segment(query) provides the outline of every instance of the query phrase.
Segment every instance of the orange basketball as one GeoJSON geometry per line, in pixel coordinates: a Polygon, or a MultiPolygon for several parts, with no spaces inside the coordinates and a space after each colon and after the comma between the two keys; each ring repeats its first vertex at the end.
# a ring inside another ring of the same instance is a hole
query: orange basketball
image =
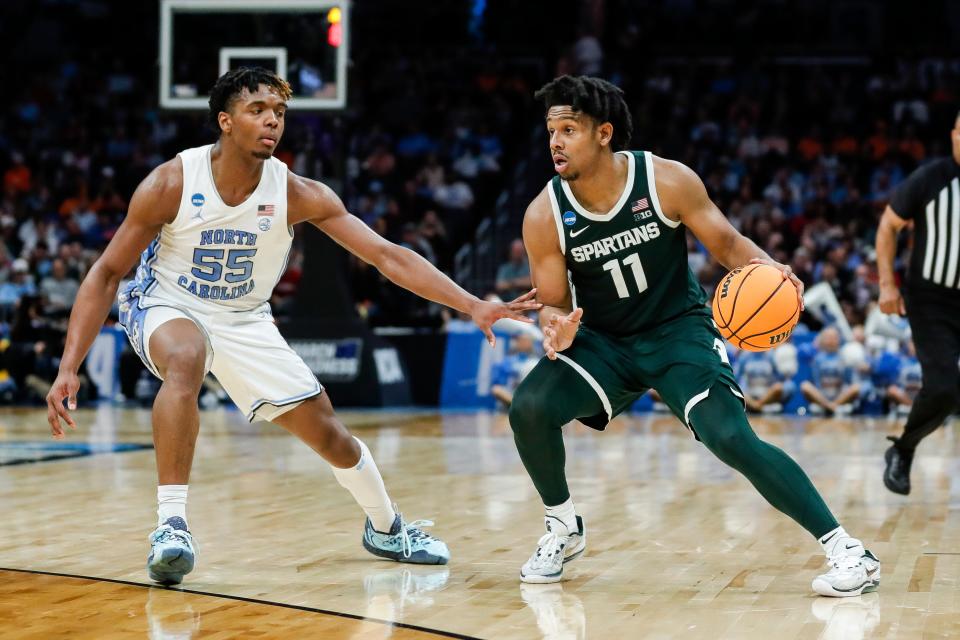
{"type": "Polygon", "coordinates": [[[713,316],[721,335],[738,348],[750,351],[765,351],[785,342],[792,332],[799,319],[800,309],[796,287],[791,281],[783,278],[782,272],[770,265],[751,264],[731,270],[718,284],[712,304],[713,316]]]}

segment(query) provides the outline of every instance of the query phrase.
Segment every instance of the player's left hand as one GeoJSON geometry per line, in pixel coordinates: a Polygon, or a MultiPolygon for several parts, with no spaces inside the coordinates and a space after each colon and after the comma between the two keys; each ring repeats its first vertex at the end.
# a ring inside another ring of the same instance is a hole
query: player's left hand
{"type": "Polygon", "coordinates": [[[499,302],[481,301],[476,303],[470,314],[475,323],[485,335],[490,345],[495,346],[496,338],[492,330],[493,323],[502,318],[507,318],[530,324],[535,321],[523,313],[532,310],[539,310],[543,305],[535,301],[536,290],[535,288],[508,303],[499,302]]]}
{"type": "Polygon", "coordinates": [[[800,309],[802,312],[804,309],[804,284],[793,272],[791,267],[769,259],[761,258],[754,258],[750,260],[750,264],[765,264],[774,267],[782,272],[784,279],[788,279],[793,283],[797,290],[800,309]]]}

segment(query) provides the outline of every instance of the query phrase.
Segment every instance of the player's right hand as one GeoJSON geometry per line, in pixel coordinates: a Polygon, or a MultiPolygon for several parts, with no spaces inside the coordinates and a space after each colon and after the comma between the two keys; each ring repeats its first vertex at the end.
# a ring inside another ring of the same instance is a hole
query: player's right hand
{"type": "Polygon", "coordinates": [[[880,285],[879,302],[880,309],[883,313],[892,314],[906,315],[905,305],[899,289],[895,284],[880,285]]]}
{"type": "Polygon", "coordinates": [[[76,425],[63,401],[67,400],[69,410],[75,410],[77,405],[76,396],[80,383],[76,373],[61,371],[58,375],[46,397],[48,408],[48,420],[53,438],[62,439],[65,435],[60,419],[62,418],[72,429],[76,429],[76,425]]]}
{"type": "Polygon", "coordinates": [[[558,353],[570,347],[577,333],[583,312],[583,308],[577,308],[565,316],[553,314],[544,330],[543,348],[547,357],[552,360],[556,360],[558,353]]]}

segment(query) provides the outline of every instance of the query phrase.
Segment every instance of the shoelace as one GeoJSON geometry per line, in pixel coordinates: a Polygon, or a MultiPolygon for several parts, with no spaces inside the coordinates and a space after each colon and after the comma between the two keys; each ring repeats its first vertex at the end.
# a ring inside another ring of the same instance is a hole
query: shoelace
{"type": "Polygon", "coordinates": [[[843,570],[845,571],[854,569],[862,563],[861,556],[839,555],[827,560],[834,569],[843,570]]]}
{"type": "Polygon", "coordinates": [[[561,552],[565,543],[561,542],[561,538],[556,533],[548,531],[538,541],[538,549],[534,556],[537,565],[547,562],[556,554],[561,552]]]}
{"type": "Polygon", "coordinates": [[[156,538],[156,541],[164,543],[168,542],[172,539],[176,539],[185,545],[190,546],[190,539],[186,532],[168,527],[164,527],[159,533],[156,538]]]}
{"type": "Polygon", "coordinates": [[[405,522],[402,515],[398,513],[400,515],[401,525],[400,530],[402,551],[405,558],[409,558],[412,554],[412,543],[421,539],[429,539],[432,537],[421,529],[423,527],[434,526],[434,521],[421,519],[408,523],[405,522]]]}

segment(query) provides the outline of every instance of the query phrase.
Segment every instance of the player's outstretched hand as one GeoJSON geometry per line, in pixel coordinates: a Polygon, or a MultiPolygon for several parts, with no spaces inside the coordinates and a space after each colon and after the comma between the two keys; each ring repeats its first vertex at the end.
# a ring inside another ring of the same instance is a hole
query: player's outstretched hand
{"type": "Polygon", "coordinates": [[[800,309],[801,311],[805,308],[803,299],[804,291],[804,284],[793,272],[791,267],[772,260],[761,258],[754,258],[750,260],[750,264],[765,264],[775,267],[783,273],[784,279],[788,279],[793,283],[797,290],[800,309]]]}
{"type": "Polygon", "coordinates": [[[527,323],[534,323],[532,319],[524,315],[525,311],[541,309],[542,304],[535,301],[536,290],[535,288],[508,303],[485,301],[480,301],[475,307],[471,314],[472,319],[485,335],[490,345],[495,346],[496,338],[492,330],[493,323],[502,318],[507,318],[527,323]]]}
{"type": "Polygon", "coordinates": [[[69,410],[75,410],[77,405],[76,395],[80,385],[78,377],[75,373],[61,371],[58,375],[46,397],[48,408],[48,420],[53,438],[58,439],[64,438],[64,431],[60,419],[62,418],[72,429],[76,429],[76,425],[64,404],[64,400],[68,401],[69,410]]]}
{"type": "Polygon", "coordinates": [[[893,314],[906,315],[906,311],[904,301],[898,287],[895,285],[881,285],[879,293],[879,302],[880,310],[886,314],[893,314]]]}
{"type": "Polygon", "coordinates": [[[563,316],[553,314],[544,330],[543,348],[547,357],[552,360],[556,360],[558,353],[570,347],[576,335],[583,312],[583,308],[576,308],[569,315],[563,316]]]}

